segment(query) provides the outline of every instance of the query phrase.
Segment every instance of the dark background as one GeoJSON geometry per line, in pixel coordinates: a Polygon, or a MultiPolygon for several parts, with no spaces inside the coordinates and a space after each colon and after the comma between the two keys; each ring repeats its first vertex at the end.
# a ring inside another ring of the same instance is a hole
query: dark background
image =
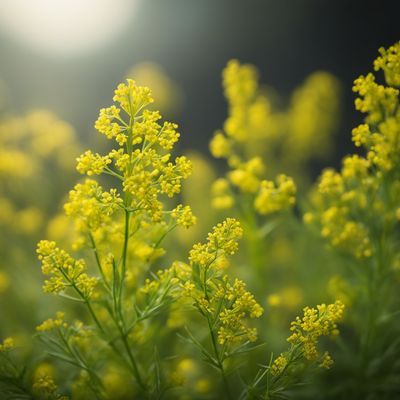
{"type": "MultiPolygon", "coordinates": [[[[50,56],[31,49],[7,35],[0,34],[0,77],[7,87],[7,109],[17,113],[36,107],[49,108],[74,125],[85,142],[91,130],[99,108],[110,104],[113,89],[123,78],[130,67],[137,62],[152,61],[161,64],[172,79],[179,83],[184,91],[185,105],[179,120],[182,133],[181,147],[206,151],[208,141],[214,130],[220,127],[226,115],[226,107],[221,88],[221,70],[231,57],[252,63],[260,69],[263,82],[275,88],[280,94],[287,95],[309,74],[318,69],[324,69],[336,75],[343,83],[343,113],[337,151],[338,158],[350,149],[350,131],[362,118],[353,108],[354,97],[351,91],[352,82],[358,75],[368,72],[380,46],[388,46],[400,39],[400,12],[399,1],[343,1],[303,0],[294,1],[246,0],[139,0],[133,20],[116,41],[98,50],[73,57],[50,56]]],[[[113,13],[119,10],[110,10],[110,23],[113,23],[113,13]]]]}

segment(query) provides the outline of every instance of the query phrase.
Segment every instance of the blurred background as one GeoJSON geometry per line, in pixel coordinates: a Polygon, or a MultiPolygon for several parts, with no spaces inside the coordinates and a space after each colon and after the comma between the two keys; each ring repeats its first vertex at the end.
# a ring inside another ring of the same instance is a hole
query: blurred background
{"type": "MultiPolygon", "coordinates": [[[[322,69],[331,72],[343,83],[342,116],[337,160],[351,145],[349,132],[359,118],[352,105],[354,97],[351,91],[352,81],[361,73],[367,72],[379,46],[387,46],[400,38],[399,1],[343,1],[299,0],[293,1],[248,0],[244,1],[210,0],[195,1],[183,0],[0,0],[0,89],[3,112],[22,113],[33,108],[46,108],[74,126],[84,144],[92,133],[92,127],[99,108],[109,104],[112,89],[130,73],[140,77],[161,80],[167,94],[174,98],[174,109],[167,111],[180,125],[182,133],[181,147],[207,151],[208,141],[226,116],[226,106],[221,87],[221,71],[229,59],[234,58],[254,64],[259,68],[262,82],[272,87],[285,98],[313,71],[322,69]]],[[[157,97],[163,97],[165,93],[155,93],[157,97]]]]}

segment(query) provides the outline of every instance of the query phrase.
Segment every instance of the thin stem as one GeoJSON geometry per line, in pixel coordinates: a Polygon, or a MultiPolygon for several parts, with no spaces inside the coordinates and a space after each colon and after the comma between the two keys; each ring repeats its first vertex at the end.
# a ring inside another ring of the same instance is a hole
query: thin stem
{"type": "Polygon", "coordinates": [[[97,266],[100,273],[102,277],[104,284],[109,291],[110,289],[110,287],[106,279],[101,263],[97,248],[96,243],[93,236],[91,232],[89,232],[89,236],[93,252],[94,252],[95,257],[97,266]]]}
{"type": "MultiPolygon", "coordinates": [[[[207,313],[205,313],[209,329],[212,344],[215,355],[217,361],[218,367],[220,370],[222,378],[224,385],[225,394],[227,399],[231,399],[231,394],[229,385],[224,369],[223,365],[218,348],[217,343],[214,332],[214,330],[209,317],[207,313]]],[[[207,284],[207,267],[204,271],[203,282],[204,288],[205,298],[208,299],[207,284]]]]}
{"type": "Polygon", "coordinates": [[[132,370],[133,373],[137,382],[141,388],[145,391],[147,390],[146,386],[144,383],[139,370],[135,359],[133,355],[127,339],[126,335],[122,330],[122,328],[120,328],[121,338],[128,355],[130,361],[133,369],[132,370]]]}
{"type": "Polygon", "coordinates": [[[231,399],[232,397],[230,388],[229,384],[220,356],[214,332],[211,325],[208,315],[207,316],[207,320],[209,328],[211,340],[212,342],[213,348],[218,365],[218,366],[220,370],[224,386],[225,394],[225,395],[227,399],[231,399]]]}
{"type": "Polygon", "coordinates": [[[129,232],[130,230],[130,213],[127,211],[125,211],[125,221],[124,240],[121,261],[122,259],[122,266],[119,287],[119,294],[118,298],[120,313],[121,311],[121,306],[123,294],[124,284],[126,272],[127,255],[130,236],[129,232]]]}
{"type": "MultiPolygon", "coordinates": [[[[130,347],[125,334],[122,327],[118,321],[114,321],[120,333],[120,337],[127,352],[132,367],[132,371],[135,379],[140,387],[144,390],[146,390],[146,386],[144,384],[142,379],[136,362],[131,351],[130,347]]],[[[93,319],[100,330],[101,330],[104,335],[105,333],[104,329],[96,316],[92,307],[88,301],[86,302],[89,311],[93,319]]],[[[108,343],[112,348],[116,354],[120,353],[118,349],[113,342],[108,341],[108,343]]]]}

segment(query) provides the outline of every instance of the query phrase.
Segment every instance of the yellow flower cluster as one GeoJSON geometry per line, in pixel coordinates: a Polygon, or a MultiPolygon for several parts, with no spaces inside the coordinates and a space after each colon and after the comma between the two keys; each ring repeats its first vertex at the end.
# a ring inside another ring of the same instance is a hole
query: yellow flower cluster
{"type": "Polygon", "coordinates": [[[361,76],[354,81],[353,91],[359,94],[361,96],[355,100],[356,109],[369,114],[366,120],[369,124],[377,124],[383,121],[388,114],[393,114],[396,110],[396,105],[398,102],[398,90],[392,87],[388,87],[376,83],[376,78],[371,72],[365,76],[361,76]]]}
{"type": "Polygon", "coordinates": [[[330,240],[331,245],[358,258],[370,257],[373,252],[369,230],[366,224],[356,219],[360,211],[371,207],[367,199],[375,189],[374,183],[370,178],[368,172],[368,162],[356,155],[344,159],[341,174],[329,169],[321,175],[318,187],[318,193],[314,201],[320,211],[314,214],[310,213],[304,215],[305,222],[313,223],[316,219],[320,226],[320,232],[322,236],[330,240]]]}
{"type": "Polygon", "coordinates": [[[56,313],[56,317],[57,318],[53,319],[52,318],[48,319],[38,326],[37,325],[36,330],[39,332],[44,332],[49,331],[63,327],[63,328],[67,328],[67,324],[64,319],[65,315],[63,312],[58,312],[56,313]]]}
{"type": "Polygon", "coordinates": [[[13,338],[9,337],[5,339],[4,339],[2,343],[0,345],[0,352],[6,352],[14,348],[14,342],[13,338]]]}
{"type": "Polygon", "coordinates": [[[400,125],[399,91],[397,87],[400,70],[400,42],[386,50],[382,49],[374,65],[376,70],[383,69],[387,86],[378,84],[374,75],[370,73],[355,80],[353,90],[359,95],[355,103],[357,109],[367,114],[365,122],[352,130],[353,141],[357,147],[363,147],[366,151],[366,156],[353,155],[344,157],[340,173],[330,170],[324,171],[319,181],[318,192],[312,200],[316,212],[304,215],[305,222],[317,222],[322,236],[327,238],[332,245],[360,259],[372,256],[376,251],[373,234],[389,228],[387,224],[396,219],[395,199],[400,195],[399,170],[400,143],[399,139],[400,125]]]}
{"type": "Polygon", "coordinates": [[[353,130],[353,140],[357,146],[363,146],[367,152],[367,159],[375,166],[384,172],[392,170],[398,165],[399,157],[399,143],[398,139],[400,124],[399,91],[400,81],[400,41],[386,50],[382,48],[378,51],[382,55],[375,60],[374,65],[376,71],[383,69],[386,82],[386,86],[377,83],[374,75],[370,73],[366,76],[361,76],[355,80],[353,90],[360,95],[356,100],[355,104],[357,109],[364,113],[368,114],[365,119],[366,124],[362,124],[353,130]]]}
{"type": "Polygon", "coordinates": [[[384,71],[386,82],[391,86],[400,86],[400,41],[391,46],[387,50],[383,48],[383,47],[379,49],[380,56],[374,61],[374,69],[377,71],[381,69],[384,71]]]}
{"type": "Polygon", "coordinates": [[[110,139],[114,138],[120,147],[116,150],[112,150],[108,155],[102,156],[88,151],[78,158],[77,170],[88,175],[107,173],[121,180],[123,190],[129,198],[130,208],[145,211],[152,220],[156,222],[162,219],[163,205],[159,198],[160,193],[172,197],[181,191],[181,181],[191,175],[192,167],[190,161],[184,156],[178,157],[172,162],[170,152],[180,135],[177,131],[177,125],[170,122],[159,123],[161,116],[159,112],[145,109],[152,101],[150,89],[138,86],[129,78],[126,84],[121,83],[115,91],[114,101],[118,103],[119,107],[114,105],[101,110],[99,117],[95,124],[96,129],[110,139]],[[125,112],[123,117],[122,110],[125,112]]]}
{"type": "Polygon", "coordinates": [[[239,165],[239,166],[228,173],[228,177],[231,183],[238,188],[241,192],[256,193],[260,186],[260,177],[263,173],[265,169],[264,165],[260,157],[254,157],[246,162],[239,165]]]}
{"type": "Polygon", "coordinates": [[[215,320],[214,327],[216,331],[217,339],[220,345],[231,345],[248,341],[252,342],[257,339],[257,330],[247,325],[247,318],[258,318],[263,314],[263,309],[256,301],[251,293],[247,291],[245,283],[237,278],[231,283],[227,275],[221,275],[221,270],[227,266],[226,256],[235,254],[238,249],[237,241],[242,237],[243,231],[238,221],[228,218],[214,227],[207,237],[207,243],[196,243],[189,253],[189,259],[193,272],[188,276],[184,275],[180,276],[183,294],[193,300],[195,305],[203,316],[215,320]]]}
{"type": "Polygon", "coordinates": [[[254,209],[261,214],[266,214],[290,208],[294,203],[296,189],[292,178],[277,176],[278,188],[275,187],[275,183],[264,179],[266,170],[262,156],[269,161],[270,156],[265,153],[270,146],[271,139],[279,136],[279,130],[285,131],[282,116],[273,114],[268,99],[258,86],[256,69],[250,65],[241,65],[235,60],[231,60],[223,72],[223,81],[225,93],[229,107],[229,115],[224,125],[224,129],[216,132],[210,143],[210,150],[214,157],[227,159],[230,170],[226,175],[226,179],[218,179],[214,184],[212,190],[213,197],[212,202],[213,207],[221,209],[231,208],[234,204],[234,192],[253,194],[254,209]],[[276,132],[269,131],[274,122],[277,127],[276,132]]]}
{"type": "Polygon", "coordinates": [[[104,172],[104,170],[108,167],[106,166],[112,162],[112,159],[109,157],[102,157],[99,153],[94,154],[89,150],[77,158],[77,171],[82,174],[86,174],[89,176],[94,175],[98,175],[104,172]]]}
{"type": "Polygon", "coordinates": [[[78,184],[69,193],[69,201],[64,206],[65,213],[74,220],[76,231],[82,234],[76,244],[84,244],[87,239],[88,233],[94,233],[103,227],[109,227],[111,224],[111,216],[117,211],[121,209],[123,200],[120,197],[116,189],[110,189],[110,191],[103,191],[102,187],[95,180],[87,179],[82,183],[78,184]]]}
{"type": "Polygon", "coordinates": [[[34,393],[41,398],[51,400],[49,399],[60,400],[68,400],[69,398],[58,393],[58,387],[55,382],[53,378],[49,375],[40,375],[34,382],[32,388],[34,393]]]}
{"type": "Polygon", "coordinates": [[[124,140],[121,138],[125,136],[123,135],[119,136],[121,131],[121,128],[118,122],[112,122],[117,119],[118,121],[121,110],[115,106],[113,106],[106,108],[102,108],[100,111],[99,116],[95,123],[95,128],[101,133],[105,135],[108,139],[117,138],[118,143],[124,140]]]}
{"type": "Polygon", "coordinates": [[[228,343],[235,343],[247,340],[253,343],[257,338],[257,332],[256,328],[249,328],[245,322],[245,318],[259,318],[263,313],[263,309],[256,301],[251,293],[246,290],[246,286],[243,281],[236,279],[232,285],[228,281],[226,275],[223,280],[224,282],[219,284],[215,296],[216,303],[219,300],[225,303],[224,307],[219,314],[219,318],[221,325],[218,331],[218,340],[221,345],[228,343]]]}
{"type": "Polygon", "coordinates": [[[320,355],[317,349],[318,340],[322,336],[335,337],[339,332],[336,324],[343,318],[344,306],[339,300],[334,303],[328,305],[324,304],[318,305],[317,308],[304,307],[304,314],[302,318],[298,317],[291,324],[292,335],[286,340],[290,343],[301,348],[302,354],[307,360],[312,361],[317,360],[320,355]]]}
{"type": "Polygon", "coordinates": [[[295,203],[296,186],[292,178],[282,174],[276,178],[276,185],[274,182],[265,180],[261,182],[261,187],[259,192],[254,201],[254,207],[261,215],[265,215],[282,210],[290,209],[295,203]]]}
{"type": "Polygon", "coordinates": [[[271,366],[271,373],[273,376],[277,376],[283,373],[285,369],[286,369],[288,365],[288,361],[287,357],[283,354],[280,354],[274,361],[272,365],[271,366]]]}
{"type": "Polygon", "coordinates": [[[154,101],[151,95],[151,91],[148,87],[138,86],[135,83],[133,79],[127,79],[128,84],[120,83],[115,91],[115,94],[112,101],[118,102],[123,110],[128,114],[135,115],[143,108],[154,101]]]}
{"type": "Polygon", "coordinates": [[[85,301],[91,297],[97,283],[97,279],[89,276],[86,272],[86,266],[85,261],[81,259],[77,260],[73,259],[66,251],[59,249],[53,241],[42,240],[38,243],[37,252],[42,263],[42,272],[46,275],[51,275],[50,279],[46,280],[43,288],[46,293],[60,293],[72,287],[85,301]]]}
{"type": "Polygon", "coordinates": [[[52,377],[48,376],[42,376],[35,381],[33,385],[33,390],[38,393],[44,394],[52,394],[57,390],[57,386],[54,381],[52,377]]]}
{"type": "MultiPolygon", "coordinates": [[[[238,221],[232,218],[227,218],[227,219],[213,228],[212,232],[209,233],[207,239],[207,243],[198,243],[193,246],[189,253],[189,260],[191,265],[196,264],[205,269],[209,268],[211,264],[217,261],[217,257],[222,257],[226,255],[232,255],[237,251],[238,245],[237,241],[243,236],[243,230],[238,221]]],[[[214,265],[214,266],[218,265],[218,262],[214,265]]]]}
{"type": "MultiPolygon", "coordinates": [[[[291,193],[286,196],[282,193],[278,194],[281,200],[275,201],[268,196],[275,186],[273,180],[265,180],[265,170],[273,176],[282,169],[303,180],[307,162],[312,158],[324,158],[332,148],[331,137],[337,126],[339,87],[337,80],[327,72],[315,72],[294,92],[287,110],[275,111],[267,89],[259,86],[257,70],[254,66],[240,63],[236,60],[230,60],[223,72],[223,86],[228,105],[228,115],[222,130],[217,131],[210,143],[210,151],[214,157],[226,159],[230,168],[225,179],[216,181],[212,191],[212,206],[218,209],[230,209],[235,203],[235,189],[241,193],[251,193],[256,197],[255,210],[262,215],[290,208],[294,204],[295,186],[293,180],[287,177],[285,188],[291,193]],[[272,205],[268,204],[272,199],[272,205]]],[[[278,175],[277,181],[283,179],[278,175]]]]}
{"type": "Polygon", "coordinates": [[[315,308],[305,307],[303,318],[298,317],[291,324],[292,335],[286,340],[292,345],[290,349],[284,353],[281,353],[272,363],[270,367],[270,373],[274,376],[278,376],[284,373],[286,370],[295,368],[296,364],[300,361],[304,359],[310,362],[316,362],[320,368],[329,369],[333,364],[333,360],[328,352],[320,353],[317,348],[318,341],[321,336],[334,337],[339,334],[337,323],[343,318],[344,305],[339,301],[329,305],[323,304],[319,305],[315,308]]]}
{"type": "Polygon", "coordinates": [[[179,204],[175,209],[171,211],[171,215],[174,220],[176,220],[177,225],[180,225],[186,228],[188,228],[192,226],[196,223],[196,217],[194,216],[190,207],[179,204]]]}

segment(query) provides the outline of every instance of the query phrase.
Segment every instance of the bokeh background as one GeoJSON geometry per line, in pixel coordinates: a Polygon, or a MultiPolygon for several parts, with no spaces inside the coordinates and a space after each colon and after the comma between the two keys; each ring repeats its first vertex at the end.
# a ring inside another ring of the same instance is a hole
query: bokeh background
{"type": "Polygon", "coordinates": [[[108,105],[111,91],[127,74],[133,66],[143,62],[157,64],[158,71],[167,75],[178,92],[174,95],[178,104],[173,113],[183,132],[181,146],[205,151],[214,130],[220,127],[226,115],[226,107],[221,88],[221,71],[230,57],[252,63],[260,69],[262,82],[277,90],[284,98],[312,72],[321,69],[331,72],[343,83],[342,117],[338,140],[337,161],[351,146],[349,132],[359,118],[352,105],[354,97],[351,91],[352,80],[360,74],[368,71],[379,46],[388,46],[400,37],[399,1],[332,1],[310,0],[284,1],[258,0],[191,0],[0,0],[0,73],[2,100],[2,108],[9,112],[22,113],[33,108],[49,109],[74,126],[83,142],[92,135],[92,126],[100,107],[108,105]]]}

